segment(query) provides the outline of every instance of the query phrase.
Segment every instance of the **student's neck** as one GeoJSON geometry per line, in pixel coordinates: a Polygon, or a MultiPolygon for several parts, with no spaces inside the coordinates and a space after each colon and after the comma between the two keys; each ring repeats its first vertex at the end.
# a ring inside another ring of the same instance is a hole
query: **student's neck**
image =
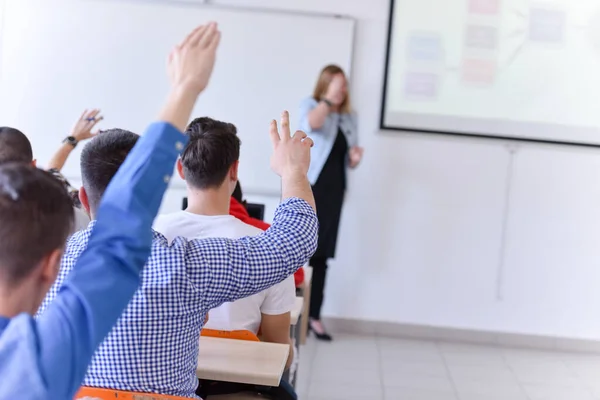
{"type": "Polygon", "coordinates": [[[12,318],[22,313],[28,313],[32,315],[37,311],[35,304],[37,296],[33,296],[27,295],[28,292],[22,284],[21,287],[8,289],[0,287],[0,317],[12,318]]]}
{"type": "Polygon", "coordinates": [[[194,214],[210,216],[229,215],[230,198],[231,196],[224,188],[214,189],[200,190],[192,188],[188,188],[188,206],[186,211],[194,214]]]}

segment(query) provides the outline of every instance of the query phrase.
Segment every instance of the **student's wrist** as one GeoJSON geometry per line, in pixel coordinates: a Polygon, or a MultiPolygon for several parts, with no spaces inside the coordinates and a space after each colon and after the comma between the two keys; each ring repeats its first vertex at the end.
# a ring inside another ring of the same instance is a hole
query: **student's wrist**
{"type": "Polygon", "coordinates": [[[197,92],[198,91],[187,85],[176,85],[171,87],[166,103],[160,115],[160,120],[170,123],[182,132],[184,132],[186,128],[193,109],[198,96],[197,92]]]}
{"type": "Polygon", "coordinates": [[[185,100],[191,100],[195,101],[201,92],[192,84],[182,82],[172,85],[170,91],[170,95],[174,98],[185,100]]]}
{"type": "Polygon", "coordinates": [[[301,170],[292,169],[282,174],[282,183],[285,184],[292,184],[301,183],[307,180],[307,174],[301,170]]]}

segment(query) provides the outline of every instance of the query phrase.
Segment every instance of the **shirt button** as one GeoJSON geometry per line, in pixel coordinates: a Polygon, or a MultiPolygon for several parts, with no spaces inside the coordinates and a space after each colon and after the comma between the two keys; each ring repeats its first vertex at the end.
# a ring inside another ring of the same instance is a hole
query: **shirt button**
{"type": "Polygon", "coordinates": [[[177,151],[181,151],[185,148],[184,147],[183,143],[178,141],[177,143],[176,141],[175,147],[177,151]]]}
{"type": "Polygon", "coordinates": [[[167,184],[168,184],[170,180],[170,176],[169,175],[165,175],[163,178],[164,182],[167,184]]]}

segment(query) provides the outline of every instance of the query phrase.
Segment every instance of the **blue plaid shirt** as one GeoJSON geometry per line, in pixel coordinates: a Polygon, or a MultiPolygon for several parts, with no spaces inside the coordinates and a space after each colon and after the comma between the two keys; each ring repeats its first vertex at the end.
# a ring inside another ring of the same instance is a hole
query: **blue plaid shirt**
{"type": "MultiPolygon", "coordinates": [[[[142,285],[115,327],[97,351],[84,382],[88,386],[189,397],[194,398],[198,383],[196,373],[199,338],[206,313],[225,302],[232,301],[257,293],[285,279],[306,262],[316,249],[318,224],[316,214],[306,201],[298,199],[287,199],[277,209],[272,227],[260,236],[236,240],[224,239],[211,239],[191,240],[176,238],[170,245],[161,234],[154,232],[152,254],[142,273],[142,285]]],[[[56,295],[58,289],[87,245],[94,223],[89,228],[74,235],[69,241],[62,263],[59,277],[42,306],[41,312],[56,295]]]]}

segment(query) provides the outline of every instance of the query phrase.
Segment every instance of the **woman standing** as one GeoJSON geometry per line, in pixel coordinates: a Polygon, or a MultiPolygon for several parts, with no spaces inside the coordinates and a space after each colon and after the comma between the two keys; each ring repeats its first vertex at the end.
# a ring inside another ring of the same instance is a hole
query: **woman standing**
{"type": "Polygon", "coordinates": [[[331,341],[332,337],[326,331],[320,320],[320,314],[324,296],[324,290],[327,266],[327,260],[335,256],[336,246],[341,213],[347,181],[346,172],[348,167],[355,168],[362,159],[363,149],[357,145],[357,127],[356,118],[351,109],[346,77],[341,67],[330,65],[322,70],[312,96],[303,101],[300,108],[300,129],[306,132],[314,141],[311,157],[311,163],[308,174],[314,193],[320,225],[318,247],[310,262],[313,269],[309,327],[320,340],[331,341]]]}

